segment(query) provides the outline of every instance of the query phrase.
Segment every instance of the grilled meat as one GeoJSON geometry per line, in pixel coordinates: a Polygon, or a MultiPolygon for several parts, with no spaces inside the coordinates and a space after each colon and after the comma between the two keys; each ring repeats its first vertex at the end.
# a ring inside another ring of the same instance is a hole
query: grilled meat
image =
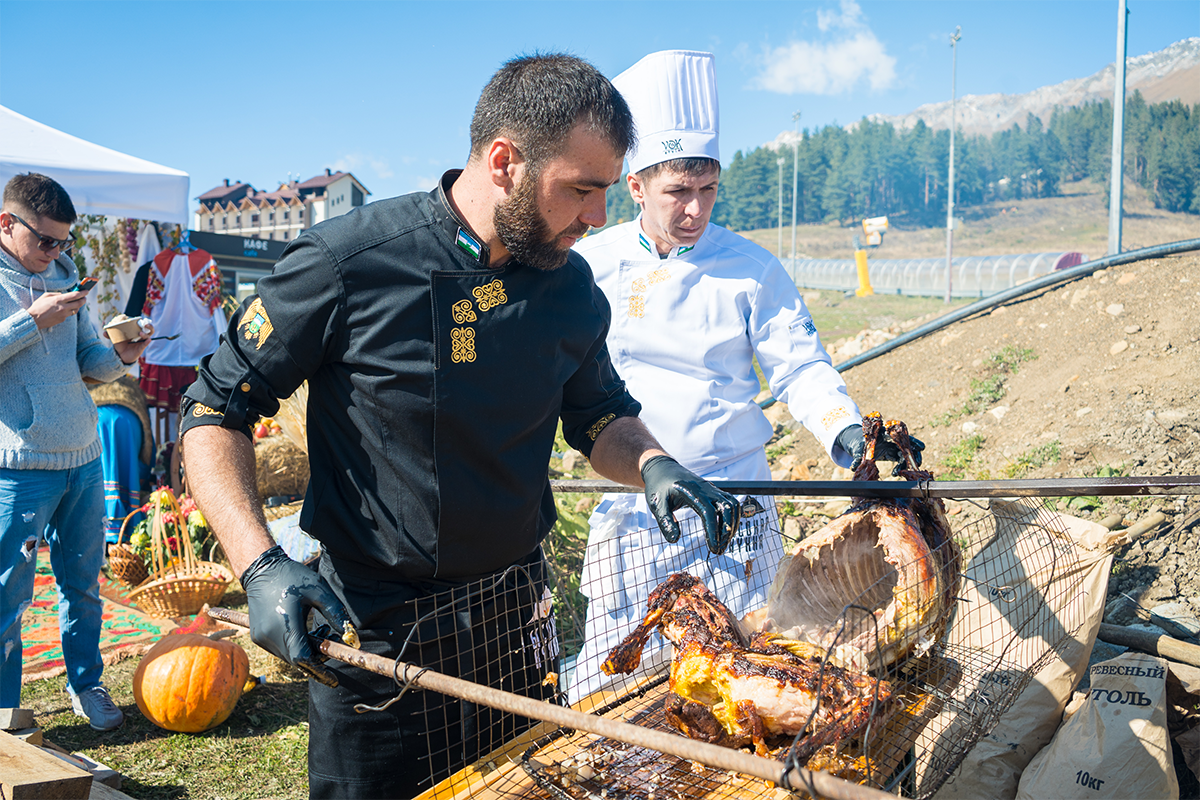
{"type": "Polygon", "coordinates": [[[611,651],[603,669],[609,674],[632,672],[639,662],[641,651],[651,631],[657,627],[675,646],[665,716],[674,727],[693,738],[729,746],[753,745],[758,754],[767,756],[766,738],[809,731],[795,757],[803,759],[821,747],[854,736],[871,721],[892,711],[891,690],[887,683],[824,661],[824,651],[810,644],[761,633],[748,638],[737,621],[697,577],[678,572],[651,592],[644,622],[611,651]]]}
{"type": "MultiPolygon", "coordinates": [[[[769,593],[765,617],[759,624],[761,629],[828,648],[846,644],[840,650],[860,651],[863,655],[862,668],[883,668],[913,653],[926,652],[945,631],[959,591],[962,566],[961,551],[951,535],[942,500],[934,498],[864,499],[804,541],[783,558],[769,593]]],[[[907,431],[902,422],[890,421],[885,425],[878,414],[868,414],[862,421],[867,450],[855,474],[855,480],[879,480],[879,470],[875,463],[876,449],[886,432],[905,458],[898,475],[910,481],[933,480],[932,473],[916,468],[907,431]]]]}

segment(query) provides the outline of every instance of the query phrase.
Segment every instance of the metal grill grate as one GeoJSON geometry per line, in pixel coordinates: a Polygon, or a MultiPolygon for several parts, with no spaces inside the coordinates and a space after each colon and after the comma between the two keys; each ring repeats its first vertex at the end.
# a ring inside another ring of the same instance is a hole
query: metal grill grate
{"type": "MultiPolygon", "coordinates": [[[[561,704],[561,694],[557,686],[558,642],[550,592],[540,563],[513,567],[498,575],[409,601],[412,626],[396,660],[416,664],[421,668],[523,696],[561,704]]],[[[365,713],[387,709],[399,715],[420,714],[427,737],[430,786],[449,776],[464,763],[470,763],[512,741],[534,725],[534,721],[512,712],[409,686],[403,693],[409,700],[394,707],[386,701],[377,706],[359,708],[365,713]]]]}
{"type": "MultiPolygon", "coordinates": [[[[1058,517],[1034,500],[993,501],[986,513],[953,532],[963,555],[963,579],[950,628],[942,640],[922,655],[911,657],[876,672],[903,701],[903,709],[832,746],[819,750],[807,766],[906,797],[931,797],[984,733],[989,731],[1042,667],[1067,647],[1085,619],[1075,545],[1058,517]]],[[[488,780],[490,788],[504,794],[574,800],[622,797],[656,800],[677,797],[777,798],[778,789],[757,780],[590,734],[558,728],[525,750],[521,770],[500,770],[488,780]]],[[[669,643],[657,657],[588,699],[598,714],[673,733],[663,712],[671,647],[669,643]]],[[[823,733],[810,728],[795,737],[769,740],[773,755],[784,760],[789,749],[823,733]]],[[[853,629],[856,612],[849,606],[847,630],[853,629]]]]}

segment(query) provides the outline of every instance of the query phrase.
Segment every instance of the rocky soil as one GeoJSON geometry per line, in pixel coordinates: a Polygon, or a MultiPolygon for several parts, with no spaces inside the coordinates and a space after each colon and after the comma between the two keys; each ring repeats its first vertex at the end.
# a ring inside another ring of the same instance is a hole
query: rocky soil
{"type": "MultiPolygon", "coordinates": [[[[925,465],[942,478],[976,479],[1200,475],[1200,255],[1190,254],[1115,267],[1014,301],[956,324],[843,372],[851,395],[863,410],[906,421],[911,432],[926,443],[925,465]]],[[[1200,549],[1193,541],[1200,497],[1059,500],[1060,508],[1075,515],[1124,527],[1161,511],[1164,523],[1118,552],[1109,594],[1125,593],[1149,607],[1171,601],[1186,603],[1200,617],[1200,549]]],[[[777,404],[768,410],[781,436],[768,448],[777,479],[842,478],[816,442],[777,404]]],[[[886,331],[868,331],[827,345],[836,363],[924,321],[914,320],[886,331]]],[[[794,523],[806,528],[811,522],[803,517],[794,523]]]]}

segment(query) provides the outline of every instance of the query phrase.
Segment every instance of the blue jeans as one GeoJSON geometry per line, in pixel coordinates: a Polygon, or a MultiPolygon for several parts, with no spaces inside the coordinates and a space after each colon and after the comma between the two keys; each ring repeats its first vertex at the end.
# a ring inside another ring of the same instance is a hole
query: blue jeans
{"type": "Polygon", "coordinates": [[[51,565],[59,590],[59,625],[68,683],[77,694],[99,685],[103,668],[99,648],[102,614],[98,577],[104,559],[103,510],[103,477],[100,458],[80,467],[64,470],[0,469],[0,632],[0,707],[19,708],[22,679],[21,615],[32,601],[39,536],[49,544],[51,565]]]}

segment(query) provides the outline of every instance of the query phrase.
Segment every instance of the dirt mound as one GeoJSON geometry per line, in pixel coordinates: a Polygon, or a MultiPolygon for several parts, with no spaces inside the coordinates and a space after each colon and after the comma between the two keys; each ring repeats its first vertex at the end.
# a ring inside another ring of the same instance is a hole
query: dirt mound
{"type": "MultiPolygon", "coordinates": [[[[941,477],[967,479],[1087,477],[1101,475],[1200,475],[1200,325],[1200,255],[1189,254],[1119,266],[1011,302],[904,346],[843,373],[852,396],[863,410],[906,421],[912,433],[926,443],[925,464],[941,477]]],[[[1059,499],[1059,506],[1072,514],[1098,520],[1119,515],[1127,525],[1157,510],[1167,515],[1163,526],[1119,553],[1109,596],[1125,591],[1146,606],[1170,601],[1187,602],[1200,617],[1200,549],[1190,542],[1200,498],[1146,498],[1059,499]]],[[[787,429],[791,418],[776,407],[768,410],[782,436],[767,449],[777,479],[835,478],[834,467],[811,434],[787,429]]],[[[801,529],[825,521],[798,518],[801,529]]],[[[843,342],[829,342],[830,352],[841,352],[843,342]]]]}

